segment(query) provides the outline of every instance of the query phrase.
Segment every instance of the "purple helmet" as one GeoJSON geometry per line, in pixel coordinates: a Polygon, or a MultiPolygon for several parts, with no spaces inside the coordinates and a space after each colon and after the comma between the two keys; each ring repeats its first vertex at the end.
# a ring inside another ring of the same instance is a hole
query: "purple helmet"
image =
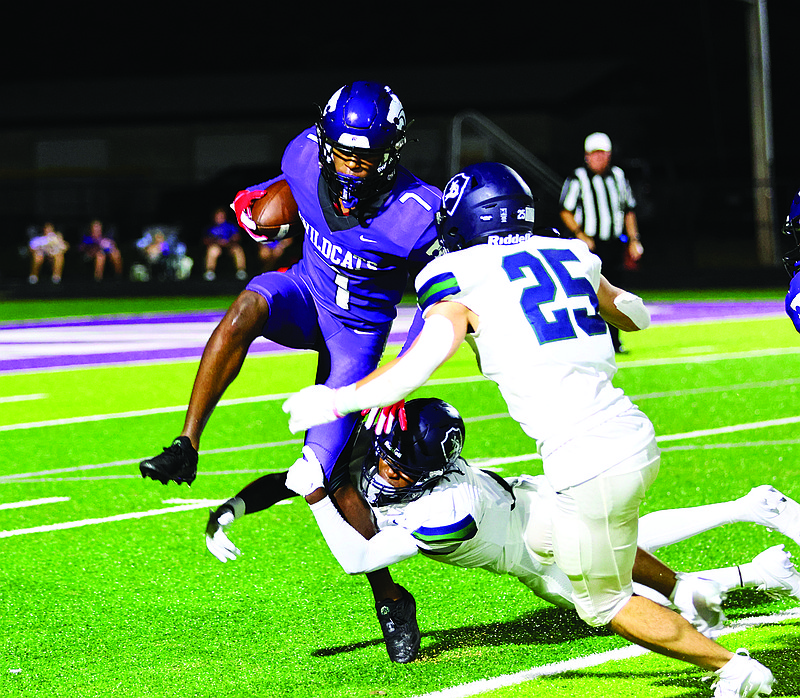
{"type": "Polygon", "coordinates": [[[789,275],[793,277],[800,269],[800,191],[798,191],[791,202],[790,209],[785,222],[783,232],[788,235],[792,236],[797,246],[785,255],[782,260],[789,275]]]}
{"type": "Polygon", "coordinates": [[[323,176],[335,198],[341,198],[347,208],[353,208],[361,201],[371,199],[389,190],[393,183],[401,149],[405,144],[406,119],[402,104],[389,87],[378,83],[358,81],[342,87],[332,96],[322,111],[317,127],[319,143],[319,157],[323,176]],[[378,167],[365,178],[337,173],[333,161],[333,148],[340,152],[378,159],[378,167]]]}

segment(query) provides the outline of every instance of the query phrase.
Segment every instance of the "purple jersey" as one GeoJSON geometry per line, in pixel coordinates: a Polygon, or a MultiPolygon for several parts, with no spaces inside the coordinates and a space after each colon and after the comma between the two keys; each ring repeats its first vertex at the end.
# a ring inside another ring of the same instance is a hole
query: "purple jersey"
{"type": "MultiPolygon", "coordinates": [[[[433,217],[440,204],[441,191],[424,183],[403,168],[399,168],[391,191],[379,200],[373,215],[365,220],[336,214],[320,171],[316,130],[306,129],[287,146],[282,162],[283,176],[288,181],[304,226],[303,258],[285,272],[268,272],[254,277],[246,288],[267,298],[271,311],[262,335],[285,346],[317,350],[319,354],[316,382],[335,388],[352,383],[369,374],[379,363],[391,325],[409,279],[439,253],[433,217]]],[[[331,491],[347,481],[350,456],[349,442],[361,417],[354,413],[328,424],[308,429],[305,440],[319,458],[331,491]]],[[[412,339],[422,326],[418,312],[409,335],[412,339]]],[[[265,189],[279,177],[249,189],[265,189]]]]}
{"type": "MultiPolygon", "coordinates": [[[[347,326],[369,328],[392,321],[410,275],[414,276],[439,250],[434,223],[434,215],[440,205],[441,191],[423,182],[402,167],[398,168],[394,186],[373,217],[361,223],[356,215],[342,216],[335,213],[327,195],[318,162],[318,143],[315,128],[308,128],[290,143],[283,156],[282,170],[294,196],[304,226],[303,255],[296,270],[309,280],[311,291],[319,308],[338,318],[347,326]]],[[[272,181],[251,188],[265,189],[272,181]]]]}

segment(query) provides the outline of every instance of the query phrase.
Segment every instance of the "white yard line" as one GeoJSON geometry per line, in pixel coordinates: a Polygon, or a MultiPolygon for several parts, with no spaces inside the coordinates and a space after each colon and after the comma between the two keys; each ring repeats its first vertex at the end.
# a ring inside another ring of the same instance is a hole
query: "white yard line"
{"type": "Polygon", "coordinates": [[[167,508],[136,512],[125,513],[107,517],[87,519],[6,531],[0,531],[0,538],[6,538],[16,536],[64,530],[99,524],[143,518],[218,506],[226,500],[190,500],[188,503],[167,508]]]}
{"type": "MultiPolygon", "coordinates": [[[[796,423],[800,422],[800,416],[795,416],[773,420],[769,420],[668,435],[656,436],[659,443],[759,429],[796,423]]],[[[50,476],[138,464],[143,458],[136,458],[103,463],[5,475],[0,476],[0,484],[7,482],[36,482],[45,479],[52,480],[50,476]]],[[[200,455],[207,455],[236,452],[302,444],[302,439],[290,439],[288,440],[215,449],[201,450],[200,455]]],[[[539,455],[534,453],[495,458],[472,459],[472,463],[486,467],[500,466],[511,463],[540,459],[539,455]]],[[[730,444],[709,444],[693,446],[698,449],[713,448],[726,448],[748,446],[779,445],[797,443],[797,439],[764,441],[730,444]]],[[[507,412],[464,419],[468,423],[497,419],[510,418],[507,412]]],[[[248,472],[275,472],[275,468],[269,469],[244,471],[240,470],[228,471],[204,472],[204,476],[248,472]]],[[[134,478],[140,476],[133,474],[122,476],[116,475],[93,478],[84,477],[66,478],[79,480],[119,478],[134,478]]],[[[674,446],[663,450],[674,450],[692,448],[692,446],[674,446]]]]}
{"type": "Polygon", "coordinates": [[[16,509],[37,506],[44,504],[64,502],[65,501],[69,501],[70,497],[52,497],[48,498],[42,498],[17,502],[0,504],[0,510],[16,509]]]}
{"type": "MultiPolygon", "coordinates": [[[[162,414],[177,413],[186,411],[186,405],[158,408],[153,408],[141,410],[47,420],[5,425],[0,425],[0,432],[5,432],[66,425],[79,423],[105,421],[113,419],[121,419],[162,414]]],[[[224,399],[219,401],[218,407],[231,406],[285,400],[293,393],[279,393],[242,398],[224,399]]],[[[442,385],[456,383],[463,383],[487,380],[481,376],[473,376],[465,378],[439,379],[429,381],[427,385],[442,385]]]]}
{"type": "MultiPolygon", "coordinates": [[[[6,432],[81,423],[185,412],[186,405],[167,407],[94,415],[0,425],[0,432],[6,432]]],[[[638,367],[679,363],[705,362],[761,356],[800,353],[800,347],[787,349],[774,349],[696,357],[681,357],[623,362],[620,367],[633,366],[638,367]]],[[[791,378],[768,382],[757,382],[740,384],[733,386],[719,386],[632,396],[632,400],[662,397],[703,392],[717,392],[794,384],[800,380],[791,378]]],[[[276,393],[249,397],[220,400],[218,407],[286,400],[292,393],[276,393]]],[[[457,384],[485,381],[484,376],[476,376],[433,379],[427,382],[426,386],[457,384]]]]}
{"type": "Polygon", "coordinates": [[[702,354],[695,356],[684,356],[658,359],[626,360],[618,362],[619,368],[632,367],[644,367],[658,365],[666,365],[682,363],[704,363],[725,360],[729,360],[788,355],[800,353],[800,346],[796,347],[778,348],[771,348],[719,354],[702,354]]]}
{"type": "Polygon", "coordinates": [[[49,397],[49,394],[39,393],[32,394],[11,396],[0,396],[0,404],[5,403],[11,403],[29,401],[45,399],[49,397]]]}
{"type": "Polygon", "coordinates": [[[630,396],[633,401],[648,399],[658,399],[668,397],[672,397],[720,392],[739,391],[743,390],[773,388],[783,386],[794,385],[800,383],[800,378],[788,378],[768,381],[759,381],[721,386],[709,386],[656,392],[630,396]]]}
{"type": "Polygon", "coordinates": [[[715,428],[670,435],[657,436],[657,442],[682,440],[715,435],[733,433],[741,431],[788,425],[800,422],[800,416],[794,416],[779,419],[769,420],[715,428]]]}
{"type": "MultiPolygon", "coordinates": [[[[51,475],[77,472],[138,464],[145,456],[138,458],[128,459],[97,464],[85,465],[23,473],[4,475],[0,475],[0,483],[10,481],[27,480],[31,478],[38,478],[51,475]]],[[[292,445],[299,445],[303,444],[303,439],[290,439],[288,440],[214,449],[201,450],[199,455],[207,455],[254,450],[292,445]]],[[[236,472],[246,472],[237,470],[236,472]]]]}
{"type": "MultiPolygon", "coordinates": [[[[118,419],[181,412],[186,411],[186,405],[178,406],[131,411],[125,412],[83,416],[6,425],[0,426],[0,432],[12,431],[65,425],[78,423],[104,421],[118,419]]],[[[221,400],[217,406],[227,406],[280,400],[288,398],[290,393],[221,400]]]]}

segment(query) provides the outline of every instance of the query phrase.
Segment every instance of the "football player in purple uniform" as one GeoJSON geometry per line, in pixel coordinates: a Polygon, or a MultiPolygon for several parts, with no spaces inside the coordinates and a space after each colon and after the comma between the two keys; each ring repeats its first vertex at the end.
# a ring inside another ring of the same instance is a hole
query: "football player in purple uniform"
{"type": "MultiPolygon", "coordinates": [[[[285,149],[279,178],[286,178],[296,202],[304,229],[302,258],[285,272],[268,272],[255,277],[237,298],[210,337],[199,366],[181,434],[164,452],[139,464],[142,476],[163,482],[191,483],[196,477],[199,441],[202,431],[224,391],[239,372],[251,342],[260,335],[288,347],[318,351],[317,383],[336,389],[364,377],[378,365],[407,282],[439,252],[433,214],[438,210],[442,192],[419,179],[397,162],[406,140],[406,119],[402,103],[387,85],[356,81],[337,90],[322,111],[318,122],[298,135],[285,149]]],[[[306,431],[305,442],[322,464],[327,487],[349,522],[367,538],[377,533],[369,508],[348,477],[351,442],[361,415],[350,416],[306,431]]],[[[413,596],[393,581],[387,569],[371,574],[371,583],[390,657],[397,662],[411,661],[418,651],[419,639],[413,596]]],[[[254,482],[241,497],[247,507],[264,508],[285,495],[284,480],[267,477],[254,482]]],[[[233,202],[239,224],[256,237],[249,207],[275,179],[241,191],[233,202]]],[[[423,323],[418,315],[409,334],[408,345],[423,323]]],[[[212,513],[211,527],[219,513],[212,513]]]]}
{"type": "Polygon", "coordinates": [[[790,285],[785,300],[785,310],[792,321],[796,330],[800,333],[800,276],[798,272],[800,268],[800,191],[798,191],[792,200],[785,224],[784,231],[787,235],[791,235],[797,245],[783,257],[784,265],[791,278],[790,285]]]}

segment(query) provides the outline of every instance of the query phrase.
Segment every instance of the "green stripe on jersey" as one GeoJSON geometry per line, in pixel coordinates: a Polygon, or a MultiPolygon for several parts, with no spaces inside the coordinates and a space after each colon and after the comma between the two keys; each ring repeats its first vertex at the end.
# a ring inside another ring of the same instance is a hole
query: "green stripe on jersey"
{"type": "Polygon", "coordinates": [[[420,289],[418,295],[419,306],[423,312],[429,307],[439,301],[449,296],[456,295],[461,290],[454,275],[450,271],[437,275],[428,280],[420,289]]]}
{"type": "Polygon", "coordinates": [[[432,526],[434,527],[423,526],[412,532],[414,538],[429,545],[444,542],[461,542],[473,538],[477,532],[477,525],[472,516],[468,514],[466,517],[454,523],[443,526],[432,526]]]}

